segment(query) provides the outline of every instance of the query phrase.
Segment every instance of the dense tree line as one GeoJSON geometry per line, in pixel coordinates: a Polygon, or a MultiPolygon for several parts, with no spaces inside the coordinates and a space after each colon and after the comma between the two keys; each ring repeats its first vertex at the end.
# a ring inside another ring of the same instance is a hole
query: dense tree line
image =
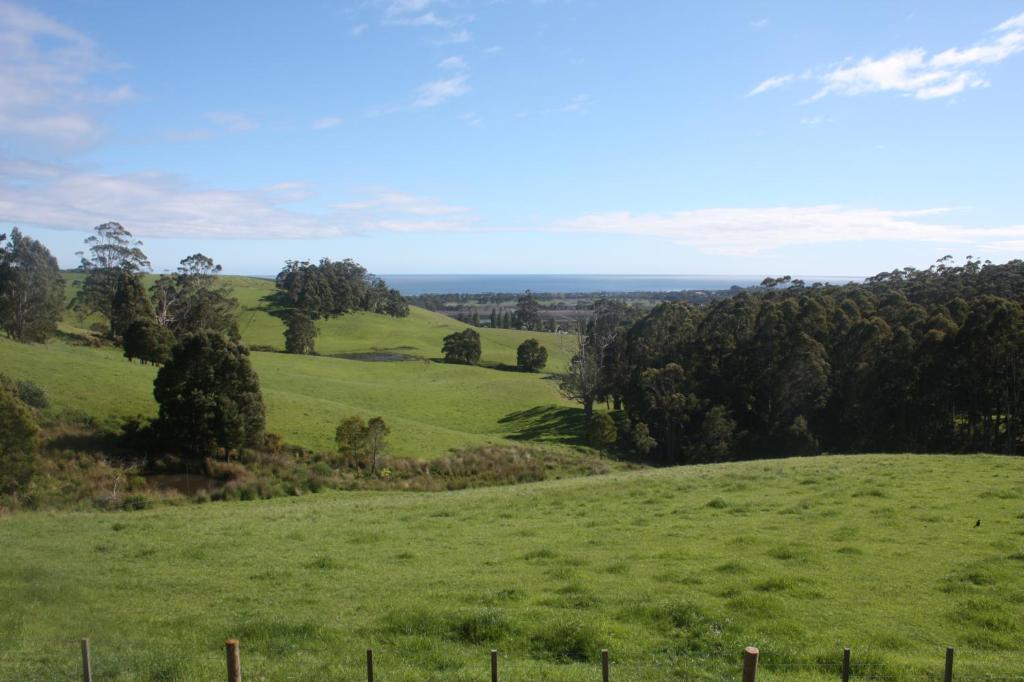
{"type": "Polygon", "coordinates": [[[945,259],[926,270],[906,269],[877,275],[860,284],[808,286],[788,278],[766,280],[762,287],[701,307],[683,303],[664,303],[628,326],[621,310],[599,311],[580,333],[580,348],[563,383],[563,390],[587,408],[600,399],[622,399],[634,448],[669,463],[834,452],[887,451],[968,451],[1019,452],[1024,434],[1024,260],[998,265],[969,259],[965,265],[955,266],[945,259]]]}
{"type": "Polygon", "coordinates": [[[285,338],[287,353],[313,353],[315,348],[316,321],[357,311],[365,311],[404,318],[409,312],[409,306],[398,291],[388,287],[384,281],[369,274],[367,270],[353,260],[334,261],[324,258],[315,264],[308,261],[288,261],[275,280],[286,326],[285,338]]]}
{"type": "Polygon", "coordinates": [[[56,260],[41,243],[22,234],[18,229],[14,227],[9,238],[5,235],[0,235],[0,325],[10,338],[23,342],[41,342],[55,333],[64,305],[64,282],[56,260]]]}

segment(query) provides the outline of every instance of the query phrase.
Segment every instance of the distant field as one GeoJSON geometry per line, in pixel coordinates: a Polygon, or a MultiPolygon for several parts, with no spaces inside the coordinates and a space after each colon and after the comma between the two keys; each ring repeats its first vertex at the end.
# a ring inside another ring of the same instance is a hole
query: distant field
{"type": "Polygon", "coordinates": [[[939,680],[946,645],[957,646],[956,679],[1020,679],[1024,602],[1024,459],[985,456],[847,456],[689,467],[448,493],[331,493],[258,502],[167,507],[137,513],[19,514],[0,520],[0,679],[76,679],[78,637],[92,638],[96,680],[222,680],[224,638],[240,636],[246,680],[360,680],[365,647],[376,648],[379,680],[394,682],[487,680],[487,650],[500,649],[503,680],[577,682],[599,680],[598,651],[611,649],[613,681],[739,680],[740,647],[755,644],[763,650],[761,681],[837,680],[841,646],[853,648],[854,679],[939,680]]]}
{"type": "MultiPolygon", "coordinates": [[[[526,374],[485,367],[452,366],[430,360],[439,358],[443,336],[466,327],[447,317],[414,307],[409,317],[398,319],[361,312],[324,322],[317,349],[326,354],[388,353],[420,359],[392,362],[375,362],[327,357],[294,356],[282,353],[252,352],[253,364],[260,377],[268,412],[268,430],[282,434],[288,442],[315,449],[332,449],[334,429],[341,417],[357,413],[366,417],[381,415],[391,427],[390,450],[394,455],[430,458],[444,454],[451,449],[496,442],[511,436],[551,442],[574,438],[562,432],[566,423],[577,420],[576,409],[559,396],[555,381],[545,374],[526,374]]],[[[0,337],[0,371],[37,382],[47,390],[56,407],[77,409],[110,426],[132,415],[154,416],[157,408],[151,392],[156,369],[127,362],[117,348],[91,348],[56,339],[44,345],[21,345],[0,337]]],[[[264,297],[273,291],[273,282],[249,278],[229,278],[241,305],[240,325],[246,344],[283,349],[282,323],[267,312],[264,297]]],[[[514,365],[516,347],[525,338],[536,337],[550,350],[552,371],[564,368],[569,356],[570,338],[553,334],[481,329],[483,363],[514,365]]],[[[66,330],[89,324],[69,312],[65,317],[66,330]]]]}

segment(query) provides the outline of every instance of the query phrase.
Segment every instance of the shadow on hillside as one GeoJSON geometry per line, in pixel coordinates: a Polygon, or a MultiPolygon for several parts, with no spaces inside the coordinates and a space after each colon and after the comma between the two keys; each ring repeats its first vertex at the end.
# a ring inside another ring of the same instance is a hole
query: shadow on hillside
{"type": "Polygon", "coordinates": [[[513,440],[551,442],[575,445],[585,445],[584,414],[582,408],[544,406],[511,413],[500,419],[499,423],[510,426],[514,431],[506,437],[513,440]]]}
{"type": "Polygon", "coordinates": [[[283,320],[286,318],[291,306],[286,294],[280,290],[276,290],[266,295],[262,296],[259,300],[262,305],[252,310],[262,310],[273,316],[283,320]]]}

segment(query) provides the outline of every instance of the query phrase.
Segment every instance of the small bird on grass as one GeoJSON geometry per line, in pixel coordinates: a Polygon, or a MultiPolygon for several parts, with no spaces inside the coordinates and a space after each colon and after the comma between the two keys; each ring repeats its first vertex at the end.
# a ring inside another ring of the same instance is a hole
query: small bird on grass
{"type": "Polygon", "coordinates": [[[975,525],[974,528],[976,528],[980,527],[981,523],[981,519],[977,520],[975,525]]]}

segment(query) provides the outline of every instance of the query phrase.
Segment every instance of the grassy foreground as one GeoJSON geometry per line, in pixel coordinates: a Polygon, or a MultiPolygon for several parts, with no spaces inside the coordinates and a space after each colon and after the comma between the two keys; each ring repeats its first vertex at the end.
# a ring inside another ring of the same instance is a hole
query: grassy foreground
{"type": "Polygon", "coordinates": [[[388,682],[486,680],[488,649],[499,648],[504,680],[597,680],[599,648],[611,649],[614,680],[738,680],[741,646],[761,646],[764,680],[835,680],[841,646],[853,647],[854,679],[938,680],[947,644],[958,647],[957,679],[1019,676],[1024,623],[1024,459],[983,456],[850,456],[767,461],[638,472],[451,493],[332,493],[259,502],[167,507],[137,513],[22,514],[0,519],[0,679],[73,679],[78,663],[77,638],[91,636],[97,680],[209,680],[223,678],[223,639],[241,637],[246,680],[361,680],[364,648],[377,650],[378,678],[388,682]]]}

